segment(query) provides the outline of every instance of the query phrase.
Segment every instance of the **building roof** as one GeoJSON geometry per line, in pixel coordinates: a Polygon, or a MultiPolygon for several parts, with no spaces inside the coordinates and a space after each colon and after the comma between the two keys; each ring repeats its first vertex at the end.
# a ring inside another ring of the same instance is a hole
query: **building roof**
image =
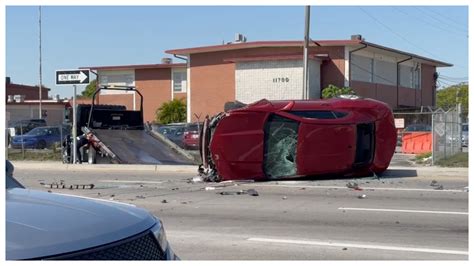
{"type": "MultiPolygon", "coordinates": [[[[33,86],[20,84],[12,83],[6,83],[6,88],[9,89],[21,89],[34,90],[38,90],[39,88],[39,86],[33,86]]],[[[44,86],[41,87],[43,88],[41,89],[50,91],[50,88],[48,88],[44,86]]]]}
{"type": "MultiPolygon", "coordinates": [[[[299,59],[303,59],[303,55],[302,53],[296,54],[292,53],[294,54],[275,54],[271,55],[255,56],[247,56],[232,58],[228,58],[223,61],[228,62],[243,62],[258,61],[265,60],[269,61],[286,60],[299,59]]],[[[308,54],[308,58],[311,59],[327,59],[329,55],[325,54],[318,54],[310,53],[312,54],[308,54]]]]}
{"type": "MultiPolygon", "coordinates": [[[[198,47],[178,49],[164,51],[169,54],[187,55],[199,53],[216,52],[243,49],[259,48],[280,47],[303,47],[304,43],[303,41],[258,41],[254,42],[250,42],[234,43],[219,45],[198,47]]],[[[440,67],[447,67],[452,66],[452,64],[432,59],[414,54],[368,42],[364,40],[356,39],[352,40],[313,40],[312,46],[354,46],[369,47],[373,49],[380,50],[392,53],[404,55],[408,57],[412,57],[414,59],[418,59],[428,64],[440,67]]]]}
{"type": "Polygon", "coordinates": [[[148,64],[132,65],[128,65],[108,66],[95,66],[83,67],[79,67],[79,69],[83,69],[104,70],[121,70],[142,69],[146,69],[167,68],[175,68],[186,67],[186,63],[172,63],[168,64],[148,64]]]}

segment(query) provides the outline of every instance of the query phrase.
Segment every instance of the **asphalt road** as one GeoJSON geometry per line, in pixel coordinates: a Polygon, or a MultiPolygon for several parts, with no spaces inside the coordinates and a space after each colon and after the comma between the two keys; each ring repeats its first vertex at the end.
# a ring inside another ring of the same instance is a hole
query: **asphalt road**
{"type": "Polygon", "coordinates": [[[73,170],[24,168],[16,166],[15,177],[28,187],[56,193],[72,194],[131,203],[149,210],[163,220],[169,241],[177,254],[184,260],[468,260],[468,193],[464,190],[468,183],[467,173],[458,175],[454,172],[444,176],[440,171],[432,176],[417,177],[409,171],[393,170],[384,178],[343,179],[246,183],[190,183],[189,179],[196,175],[191,171],[173,172],[137,170],[130,166],[130,170],[97,169],[77,169],[73,170]],[[94,189],[63,189],[51,188],[50,184],[62,181],[68,187],[74,184],[95,184],[94,189]],[[349,182],[358,184],[359,190],[347,187],[349,182]],[[255,190],[259,196],[249,196],[249,189],[255,190]]]}

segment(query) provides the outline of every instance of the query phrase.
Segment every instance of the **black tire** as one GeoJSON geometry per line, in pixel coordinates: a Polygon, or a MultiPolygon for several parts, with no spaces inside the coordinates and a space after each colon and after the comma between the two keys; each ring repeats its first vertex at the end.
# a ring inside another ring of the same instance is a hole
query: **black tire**
{"type": "Polygon", "coordinates": [[[40,140],[37,145],[37,148],[40,149],[45,149],[46,147],[46,141],[42,140],[40,140]]]}

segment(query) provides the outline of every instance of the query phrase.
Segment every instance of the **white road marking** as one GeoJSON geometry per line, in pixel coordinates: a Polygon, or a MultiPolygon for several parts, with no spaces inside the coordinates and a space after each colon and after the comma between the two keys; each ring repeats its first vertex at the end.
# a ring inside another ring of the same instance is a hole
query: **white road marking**
{"type": "Polygon", "coordinates": [[[468,215],[468,212],[462,212],[442,211],[438,211],[418,210],[413,210],[393,209],[382,209],[362,208],[352,208],[340,207],[339,210],[361,211],[369,211],[388,212],[396,212],[415,213],[419,213],[438,214],[444,214],[463,215],[468,215]]]}
{"type": "Polygon", "coordinates": [[[264,242],[274,243],[293,244],[308,245],[325,246],[338,247],[355,248],[372,249],[385,250],[396,251],[413,252],[434,253],[443,254],[464,255],[468,256],[469,252],[468,251],[452,250],[437,249],[425,248],[412,248],[392,246],[376,245],[358,244],[340,243],[330,242],[314,241],[300,240],[280,239],[258,238],[248,238],[247,240],[251,241],[264,242]]]}
{"type": "MultiPolygon", "coordinates": [[[[437,190],[433,188],[434,189],[430,189],[408,188],[391,188],[373,187],[369,187],[361,186],[360,188],[364,190],[374,190],[397,191],[410,191],[433,192],[466,192],[463,190],[449,189],[437,190]]],[[[253,183],[251,184],[242,184],[244,185],[248,185],[264,187],[268,186],[269,187],[278,187],[301,188],[305,188],[326,189],[350,189],[350,188],[343,186],[326,186],[304,185],[293,185],[271,184],[259,184],[253,183]]]]}
{"type": "Polygon", "coordinates": [[[164,182],[160,181],[151,181],[129,180],[99,180],[99,182],[104,183],[143,183],[156,184],[160,184],[164,182]]]}

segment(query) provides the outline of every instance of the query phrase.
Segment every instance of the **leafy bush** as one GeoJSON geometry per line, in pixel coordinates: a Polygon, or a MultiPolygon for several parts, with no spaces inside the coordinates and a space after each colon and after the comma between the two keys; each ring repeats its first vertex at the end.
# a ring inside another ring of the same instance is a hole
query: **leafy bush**
{"type": "Polygon", "coordinates": [[[183,99],[175,99],[170,101],[163,103],[161,107],[159,107],[156,111],[155,121],[162,124],[176,123],[181,122],[186,122],[186,105],[183,99]]]}
{"type": "Polygon", "coordinates": [[[322,94],[323,99],[333,98],[340,95],[355,95],[355,93],[353,89],[349,87],[338,87],[334,85],[330,84],[329,86],[323,89],[322,94]]]}

